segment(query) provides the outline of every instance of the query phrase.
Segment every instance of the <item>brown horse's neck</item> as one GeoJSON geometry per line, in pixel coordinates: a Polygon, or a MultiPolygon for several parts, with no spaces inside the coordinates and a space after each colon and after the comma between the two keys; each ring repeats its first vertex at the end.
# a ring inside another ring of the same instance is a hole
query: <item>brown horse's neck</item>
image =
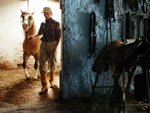
{"type": "Polygon", "coordinates": [[[36,34],[36,27],[34,23],[33,24],[31,28],[29,28],[29,30],[24,32],[25,34],[25,39],[26,39],[30,36],[32,36],[36,34]]]}

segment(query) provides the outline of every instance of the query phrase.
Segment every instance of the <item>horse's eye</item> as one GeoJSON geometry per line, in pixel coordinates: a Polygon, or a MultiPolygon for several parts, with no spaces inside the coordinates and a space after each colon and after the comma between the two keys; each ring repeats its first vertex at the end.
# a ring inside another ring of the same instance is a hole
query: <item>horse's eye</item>
{"type": "Polygon", "coordinates": [[[24,16],[21,16],[21,20],[23,23],[24,19],[24,16]]]}
{"type": "Polygon", "coordinates": [[[27,18],[31,21],[32,20],[32,16],[30,16],[27,18]]]}

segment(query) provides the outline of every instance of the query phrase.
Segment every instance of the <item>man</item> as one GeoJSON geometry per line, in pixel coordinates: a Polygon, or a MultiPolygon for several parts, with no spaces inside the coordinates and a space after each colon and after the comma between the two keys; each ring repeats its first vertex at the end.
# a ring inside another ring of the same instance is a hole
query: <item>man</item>
{"type": "Polygon", "coordinates": [[[56,50],[59,43],[60,39],[61,32],[59,23],[56,21],[52,19],[52,12],[51,8],[47,7],[44,7],[43,10],[44,16],[46,20],[45,22],[41,23],[41,24],[38,34],[34,36],[32,36],[28,39],[31,40],[33,38],[41,35],[42,37],[41,39],[42,43],[41,41],[40,53],[39,60],[40,68],[39,68],[41,76],[41,81],[42,85],[41,92],[39,93],[40,95],[46,92],[47,92],[48,88],[47,81],[47,71],[45,65],[45,64],[48,58],[49,60],[50,58],[50,84],[52,88],[54,85],[53,83],[55,75],[54,70],[55,72],[56,55],[56,50]]]}

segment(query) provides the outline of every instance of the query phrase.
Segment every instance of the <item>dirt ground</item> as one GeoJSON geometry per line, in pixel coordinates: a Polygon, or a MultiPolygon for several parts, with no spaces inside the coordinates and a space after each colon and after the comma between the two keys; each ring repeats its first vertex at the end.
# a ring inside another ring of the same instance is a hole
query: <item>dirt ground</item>
{"type": "MultiPolygon", "coordinates": [[[[63,100],[58,97],[60,97],[59,80],[59,74],[56,75],[55,81],[56,87],[52,88],[49,88],[48,93],[43,95],[39,95],[39,92],[41,88],[40,75],[37,80],[32,79],[26,80],[26,78],[24,74],[24,70],[22,68],[14,69],[5,69],[5,68],[0,70],[0,113],[21,113],[30,113],[34,112],[39,113],[51,113],[55,112],[60,113],[99,113],[99,110],[98,105],[91,106],[91,100],[90,100],[86,98],[63,100]]],[[[30,75],[33,76],[34,72],[34,69],[30,68],[28,70],[30,75]]]]}
{"type": "MultiPolygon", "coordinates": [[[[56,75],[56,79],[55,81],[56,87],[52,88],[49,88],[48,93],[43,95],[39,95],[39,92],[41,88],[40,75],[37,80],[32,79],[28,80],[25,80],[24,71],[21,67],[17,69],[1,69],[0,72],[0,113],[107,113],[108,107],[108,99],[110,99],[106,96],[100,96],[92,98],[74,98],[65,100],[58,98],[60,97],[59,80],[59,74],[56,75]]],[[[129,113],[147,113],[139,109],[130,109],[130,112],[126,112],[129,113]]],[[[34,69],[30,68],[28,70],[31,77],[34,73],[34,69]]]]}
{"type": "MultiPolygon", "coordinates": [[[[5,102],[16,105],[27,104],[34,104],[41,101],[49,100],[53,100],[57,98],[59,98],[59,79],[58,74],[55,79],[57,86],[54,88],[49,88],[47,96],[43,96],[43,97],[37,94],[40,92],[41,88],[40,75],[39,75],[37,80],[30,78],[32,79],[26,80],[24,73],[24,71],[21,67],[20,69],[7,69],[0,70],[0,100],[1,102],[5,102]]],[[[34,69],[28,69],[30,75],[33,76],[34,72],[34,69]]]]}

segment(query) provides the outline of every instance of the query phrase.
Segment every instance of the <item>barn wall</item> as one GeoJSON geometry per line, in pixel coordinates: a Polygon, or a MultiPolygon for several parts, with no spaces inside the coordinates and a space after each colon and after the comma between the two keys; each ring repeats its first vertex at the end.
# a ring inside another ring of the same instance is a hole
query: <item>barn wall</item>
{"type": "MultiPolygon", "coordinates": [[[[26,11],[28,10],[27,5],[27,1],[25,0],[0,0],[0,41],[0,68],[2,67],[17,68],[17,64],[22,64],[22,60],[23,52],[22,44],[24,39],[24,36],[20,19],[21,12],[20,9],[24,11],[26,11]]],[[[30,12],[34,12],[34,18],[38,31],[41,22],[45,21],[43,14],[41,13],[43,9],[43,7],[48,6],[52,8],[53,14],[53,18],[60,22],[61,22],[61,13],[59,3],[54,0],[29,0],[29,10],[30,12]],[[35,4],[36,2],[36,6],[35,4]]],[[[33,67],[33,57],[30,57],[28,64],[33,67]]],[[[58,53],[58,61],[62,60],[61,59],[60,53],[58,53]]],[[[57,51],[60,51],[60,46],[59,44],[59,50],[57,51]]]]}
{"type": "MultiPolygon", "coordinates": [[[[69,0],[65,0],[64,2],[63,0],[64,6],[64,12],[63,17],[64,27],[63,48],[63,67],[62,86],[62,90],[63,88],[62,94],[64,98],[73,97],[85,97],[90,95],[92,86],[95,79],[96,74],[95,73],[91,71],[91,67],[93,64],[93,62],[99,51],[106,43],[106,21],[104,17],[105,11],[105,0],[100,0],[100,4],[94,4],[93,0],[74,0],[76,1],[69,0]],[[96,27],[97,41],[97,51],[95,55],[91,58],[89,58],[89,54],[88,50],[89,46],[89,20],[90,14],[93,10],[96,14],[96,18],[98,23],[96,27]]],[[[115,6],[114,5],[115,9],[116,21],[112,23],[112,32],[113,40],[117,40],[117,39],[121,40],[121,26],[119,22],[118,23],[119,18],[117,16],[118,14],[115,6]]],[[[109,71],[100,76],[99,85],[108,85],[112,84],[111,73],[110,69],[109,71]]],[[[102,93],[105,93],[104,90],[101,90],[102,93]]],[[[116,0],[115,2],[114,0],[115,4],[116,5],[116,0]]]]}

